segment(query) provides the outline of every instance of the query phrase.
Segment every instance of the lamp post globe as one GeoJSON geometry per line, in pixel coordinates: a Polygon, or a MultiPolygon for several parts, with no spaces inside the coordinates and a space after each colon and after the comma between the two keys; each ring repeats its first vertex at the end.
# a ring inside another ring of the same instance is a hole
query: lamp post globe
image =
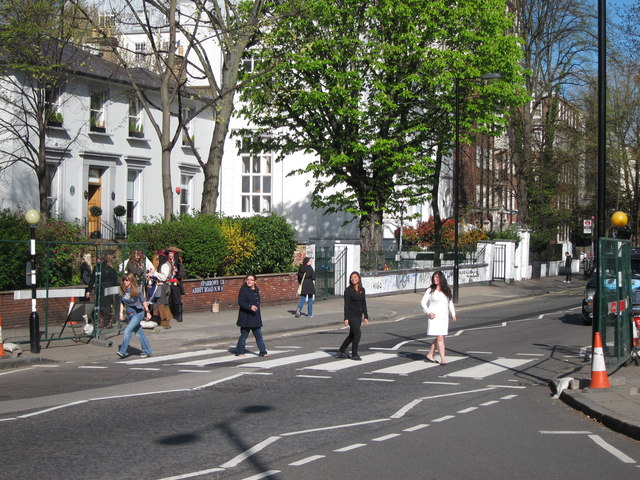
{"type": "Polygon", "coordinates": [[[628,218],[627,214],[621,211],[617,211],[612,214],[611,218],[611,222],[612,226],[617,227],[623,227],[627,225],[628,223],[628,218]]]}
{"type": "Polygon", "coordinates": [[[25,213],[24,217],[26,222],[30,225],[30,240],[31,286],[32,290],[31,313],[29,319],[30,343],[30,351],[33,353],[40,353],[40,343],[39,316],[37,312],[37,298],[36,275],[36,228],[41,219],[40,213],[36,209],[31,209],[25,213]]]}

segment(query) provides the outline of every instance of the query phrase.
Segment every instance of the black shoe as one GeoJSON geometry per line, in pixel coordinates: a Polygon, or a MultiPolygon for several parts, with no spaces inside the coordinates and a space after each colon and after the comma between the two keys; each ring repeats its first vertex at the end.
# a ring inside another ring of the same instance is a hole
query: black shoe
{"type": "Polygon", "coordinates": [[[362,359],[359,355],[355,354],[357,355],[352,355],[351,358],[353,360],[361,361],[362,359]]]}
{"type": "Polygon", "coordinates": [[[347,354],[343,352],[338,352],[336,356],[336,358],[344,359],[348,359],[349,358],[347,354]]]}

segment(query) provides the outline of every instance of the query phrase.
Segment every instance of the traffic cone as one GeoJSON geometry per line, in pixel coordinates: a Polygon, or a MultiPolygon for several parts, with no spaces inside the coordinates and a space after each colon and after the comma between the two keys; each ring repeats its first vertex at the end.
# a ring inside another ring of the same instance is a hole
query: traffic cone
{"type": "Polygon", "coordinates": [[[0,357],[4,356],[4,349],[2,333],[2,316],[0,313],[0,357]]]}
{"type": "Polygon", "coordinates": [[[602,343],[600,333],[596,331],[594,339],[594,343],[592,353],[592,372],[590,388],[610,388],[611,386],[608,379],[604,357],[602,343]]]}

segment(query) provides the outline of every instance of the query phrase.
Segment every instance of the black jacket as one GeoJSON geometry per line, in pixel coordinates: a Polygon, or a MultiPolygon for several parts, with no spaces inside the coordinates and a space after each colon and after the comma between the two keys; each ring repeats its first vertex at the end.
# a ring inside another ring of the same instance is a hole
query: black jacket
{"type": "Polygon", "coordinates": [[[361,293],[357,293],[351,284],[344,292],[344,319],[349,320],[355,320],[360,321],[364,318],[369,318],[367,308],[365,290],[361,286],[361,293]]]}
{"type": "Polygon", "coordinates": [[[259,328],[263,325],[261,316],[259,287],[255,287],[255,290],[250,288],[244,283],[239,292],[238,299],[239,310],[237,322],[237,326],[242,327],[259,328]],[[252,304],[258,306],[258,310],[254,312],[251,309],[252,304]]]}
{"type": "Polygon", "coordinates": [[[297,275],[298,279],[298,283],[301,283],[304,275],[304,281],[302,285],[301,295],[315,295],[315,286],[314,282],[316,277],[315,272],[311,266],[312,265],[301,265],[298,271],[297,275]]]}

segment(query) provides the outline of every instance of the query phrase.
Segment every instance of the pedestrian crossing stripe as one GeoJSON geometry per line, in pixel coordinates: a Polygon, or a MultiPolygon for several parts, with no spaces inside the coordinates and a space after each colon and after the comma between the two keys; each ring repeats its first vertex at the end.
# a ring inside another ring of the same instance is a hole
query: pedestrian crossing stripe
{"type": "Polygon", "coordinates": [[[501,358],[489,361],[476,366],[445,374],[448,377],[481,378],[483,378],[502,371],[515,368],[525,364],[534,360],[535,359],[515,359],[501,358]]]}
{"type": "MultiPolygon", "coordinates": [[[[343,370],[365,366],[396,359],[405,361],[396,364],[366,372],[371,374],[390,375],[407,375],[440,366],[440,364],[413,360],[404,353],[400,352],[378,352],[362,355],[362,361],[355,361],[350,359],[334,360],[335,350],[320,350],[312,352],[289,355],[284,355],[278,358],[274,358],[255,360],[256,356],[249,354],[245,357],[241,357],[230,354],[228,350],[218,349],[205,349],[195,351],[127,360],[117,362],[137,367],[154,363],[162,363],[180,366],[195,366],[200,367],[225,363],[237,364],[236,368],[264,370],[307,362],[322,361],[319,363],[298,368],[302,371],[337,372],[343,370]],[[323,363],[323,359],[331,359],[323,363]],[[207,358],[193,358],[203,356],[207,358]]],[[[484,362],[472,367],[451,371],[451,364],[464,360],[470,357],[449,355],[446,360],[449,365],[446,369],[438,369],[439,375],[441,370],[444,378],[470,378],[479,379],[518,367],[534,360],[529,358],[500,358],[484,362]]],[[[293,352],[288,350],[272,350],[269,355],[274,356],[293,352]]]]}

